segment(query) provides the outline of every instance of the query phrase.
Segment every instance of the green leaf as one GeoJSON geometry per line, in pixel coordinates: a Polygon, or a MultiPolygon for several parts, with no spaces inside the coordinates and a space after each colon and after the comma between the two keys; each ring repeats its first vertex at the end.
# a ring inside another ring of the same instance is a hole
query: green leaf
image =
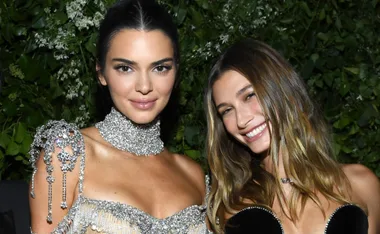
{"type": "Polygon", "coordinates": [[[12,117],[16,115],[17,113],[17,107],[15,103],[13,102],[7,101],[3,103],[3,110],[6,115],[10,117],[12,117]]]}
{"type": "Polygon", "coordinates": [[[342,117],[332,125],[335,127],[333,128],[342,129],[351,123],[352,120],[348,117],[342,117]]]}
{"type": "Polygon", "coordinates": [[[344,67],[344,70],[348,71],[353,74],[356,75],[358,75],[360,70],[358,69],[360,68],[354,67],[344,67]]]}
{"type": "Polygon", "coordinates": [[[92,34],[88,41],[86,42],[85,46],[86,50],[90,52],[95,58],[96,54],[96,46],[97,34],[93,33],[95,34],[92,34]]]}
{"type": "Polygon", "coordinates": [[[197,127],[193,126],[188,126],[186,127],[185,128],[184,133],[184,137],[186,141],[189,145],[195,145],[196,141],[195,143],[195,135],[196,137],[199,133],[199,129],[197,127]]]}
{"type": "Polygon", "coordinates": [[[341,145],[335,142],[333,144],[333,151],[335,156],[339,155],[341,149],[341,145]]]}
{"type": "Polygon", "coordinates": [[[358,121],[358,125],[361,127],[363,127],[369,124],[369,122],[372,117],[378,117],[379,114],[376,110],[372,105],[368,105],[370,106],[367,106],[363,113],[360,117],[358,121]]]}
{"type": "Polygon", "coordinates": [[[27,133],[26,129],[23,123],[18,123],[16,126],[16,131],[14,140],[16,141],[14,142],[20,143],[22,142],[24,138],[27,133]]]}
{"type": "Polygon", "coordinates": [[[40,17],[39,19],[34,22],[33,21],[32,28],[39,29],[43,28],[47,25],[46,20],[44,17],[40,17]]]}
{"type": "Polygon", "coordinates": [[[316,62],[319,58],[319,55],[316,53],[315,53],[311,55],[311,59],[315,64],[316,62]]]}
{"type": "Polygon", "coordinates": [[[179,8],[177,12],[177,24],[180,25],[183,23],[187,14],[187,10],[182,8],[179,8]]]}
{"type": "Polygon", "coordinates": [[[51,17],[54,19],[56,19],[54,20],[60,23],[58,24],[63,24],[68,20],[68,16],[62,11],[58,11],[51,17]]]}
{"type": "Polygon", "coordinates": [[[312,17],[312,13],[311,13],[310,9],[305,1],[301,1],[300,5],[301,3],[301,8],[306,12],[309,17],[312,17]]]}
{"type": "Polygon", "coordinates": [[[320,21],[324,20],[326,16],[325,9],[322,9],[319,15],[319,19],[320,21]]]}
{"type": "Polygon", "coordinates": [[[25,27],[16,27],[18,28],[14,28],[14,35],[17,36],[25,36],[27,33],[27,31],[25,27]]]}
{"type": "Polygon", "coordinates": [[[329,40],[329,36],[327,34],[320,32],[317,34],[317,37],[325,42],[327,42],[329,40]]]}
{"type": "Polygon", "coordinates": [[[369,98],[371,97],[373,92],[372,88],[368,87],[367,85],[362,83],[361,85],[360,83],[359,90],[360,94],[362,97],[369,98]]]}
{"type": "Polygon", "coordinates": [[[17,161],[22,161],[25,159],[23,157],[19,155],[20,156],[16,156],[15,159],[17,161]]]}
{"type": "Polygon", "coordinates": [[[10,141],[10,136],[4,132],[2,132],[0,136],[0,146],[4,149],[6,149],[11,140],[10,141]]]}
{"type": "Polygon", "coordinates": [[[341,21],[339,17],[337,17],[335,21],[335,25],[339,31],[340,29],[341,31],[342,25],[341,21]]]}
{"type": "Polygon", "coordinates": [[[28,134],[26,134],[20,148],[20,152],[23,154],[27,154],[30,149],[30,145],[31,145],[33,140],[31,136],[28,134]]]}
{"type": "Polygon", "coordinates": [[[198,159],[202,158],[201,157],[201,155],[200,151],[196,150],[187,150],[183,153],[186,155],[195,160],[198,159]]]}
{"type": "Polygon", "coordinates": [[[15,155],[19,154],[20,150],[20,147],[16,142],[12,141],[8,146],[6,150],[6,155],[15,155]]]}
{"type": "Polygon", "coordinates": [[[284,19],[281,19],[280,22],[285,24],[289,24],[293,22],[295,20],[292,18],[288,18],[284,19]]]}
{"type": "Polygon", "coordinates": [[[203,18],[202,14],[198,11],[196,10],[192,7],[191,9],[190,7],[191,17],[193,22],[195,26],[201,26],[203,23],[203,18]]]}

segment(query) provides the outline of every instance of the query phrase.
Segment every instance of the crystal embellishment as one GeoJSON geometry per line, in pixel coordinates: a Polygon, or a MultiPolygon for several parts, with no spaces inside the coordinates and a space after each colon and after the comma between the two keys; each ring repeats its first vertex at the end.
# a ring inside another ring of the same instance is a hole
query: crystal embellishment
{"type": "Polygon", "coordinates": [[[119,112],[116,109],[112,108],[111,112],[106,116],[104,120],[94,125],[99,131],[102,137],[114,147],[120,150],[129,152],[134,154],[140,156],[156,155],[162,152],[164,148],[164,144],[160,138],[160,121],[157,119],[151,123],[147,124],[136,124],[124,116],[119,112]]]}
{"type": "Polygon", "coordinates": [[[30,162],[33,169],[31,191],[31,197],[35,199],[34,182],[34,178],[37,172],[37,163],[39,159],[41,151],[44,150],[43,161],[46,165],[45,169],[47,173],[46,181],[48,182],[48,213],[47,220],[50,224],[53,220],[52,215],[52,184],[55,183],[55,178],[53,175],[54,168],[52,163],[53,159],[53,152],[59,152],[56,156],[60,163],[60,168],[63,174],[62,185],[62,195],[61,208],[65,209],[67,208],[66,201],[66,174],[74,169],[77,160],[80,155],[84,155],[84,143],[82,135],[76,125],[67,123],[63,120],[59,121],[48,121],[48,123],[38,128],[29,152],[30,156],[30,162]]]}

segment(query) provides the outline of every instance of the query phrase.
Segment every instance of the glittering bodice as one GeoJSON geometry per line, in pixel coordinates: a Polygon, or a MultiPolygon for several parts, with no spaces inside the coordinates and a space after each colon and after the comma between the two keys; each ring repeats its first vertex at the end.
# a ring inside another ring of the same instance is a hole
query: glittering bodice
{"type": "MultiPolygon", "coordinates": [[[[210,233],[206,226],[206,205],[192,205],[164,219],[159,219],[152,216],[133,206],[116,202],[86,198],[83,193],[84,184],[85,156],[84,141],[79,129],[75,125],[60,121],[50,121],[45,125],[38,128],[35,138],[31,146],[31,161],[33,169],[31,192],[31,196],[35,198],[34,187],[34,177],[38,170],[45,169],[48,174],[47,180],[48,184],[48,211],[47,222],[51,221],[53,216],[52,211],[52,199],[53,195],[52,190],[52,183],[60,183],[53,176],[54,167],[52,163],[53,152],[58,151],[57,157],[61,164],[61,170],[63,174],[62,187],[62,196],[61,209],[69,209],[67,215],[60,221],[55,229],[52,233],[57,234],[165,234],[195,234],[210,233]],[[72,172],[77,163],[77,159],[79,159],[79,175],[78,190],[79,194],[74,203],[70,208],[67,207],[66,198],[66,174],[72,172]],[[38,168],[37,165],[42,148],[44,151],[44,161],[47,168],[38,168]]],[[[209,190],[209,180],[206,175],[206,197],[208,196],[209,190]]]]}
{"type": "Polygon", "coordinates": [[[152,216],[135,207],[117,202],[101,200],[90,199],[83,196],[79,196],[66,217],[58,226],[57,231],[61,228],[66,230],[66,233],[84,233],[88,234],[92,233],[133,234],[138,234],[142,233],[151,234],[171,233],[182,234],[186,233],[191,234],[208,233],[205,223],[205,213],[206,207],[203,205],[192,205],[178,212],[173,215],[163,219],[159,219],[152,216]]]}

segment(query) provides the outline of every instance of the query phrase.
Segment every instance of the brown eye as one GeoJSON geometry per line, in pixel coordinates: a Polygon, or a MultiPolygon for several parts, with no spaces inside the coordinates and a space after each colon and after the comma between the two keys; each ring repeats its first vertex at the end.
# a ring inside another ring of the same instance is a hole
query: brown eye
{"type": "Polygon", "coordinates": [[[119,66],[115,66],[115,69],[120,72],[130,72],[132,71],[131,67],[124,65],[117,65],[119,66]]]}
{"type": "Polygon", "coordinates": [[[166,72],[172,69],[172,66],[167,66],[161,65],[154,68],[154,70],[155,72],[162,73],[166,72]]]}
{"type": "Polygon", "coordinates": [[[224,110],[220,113],[221,116],[225,116],[227,114],[231,111],[231,108],[228,108],[224,110]]]}
{"type": "Polygon", "coordinates": [[[252,93],[250,93],[246,96],[246,100],[248,100],[252,98],[252,97],[256,95],[253,91],[252,93]]]}

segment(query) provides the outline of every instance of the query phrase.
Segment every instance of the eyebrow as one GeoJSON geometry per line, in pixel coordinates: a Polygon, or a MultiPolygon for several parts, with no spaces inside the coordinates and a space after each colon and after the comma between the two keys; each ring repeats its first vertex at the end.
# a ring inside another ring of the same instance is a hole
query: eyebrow
{"type": "MultiPolygon", "coordinates": [[[[121,62],[125,63],[129,65],[136,65],[137,63],[137,62],[130,60],[122,58],[113,58],[112,61],[121,62]]],[[[175,60],[172,58],[163,58],[165,59],[161,59],[152,63],[152,66],[156,66],[166,62],[172,62],[175,60]]]]}
{"type": "MultiPolygon", "coordinates": [[[[236,93],[236,95],[237,97],[241,95],[243,93],[248,89],[252,87],[252,84],[249,84],[245,86],[236,93]]],[[[226,104],[228,103],[220,103],[220,104],[216,106],[217,111],[218,110],[224,106],[228,105],[226,104]]]]}

